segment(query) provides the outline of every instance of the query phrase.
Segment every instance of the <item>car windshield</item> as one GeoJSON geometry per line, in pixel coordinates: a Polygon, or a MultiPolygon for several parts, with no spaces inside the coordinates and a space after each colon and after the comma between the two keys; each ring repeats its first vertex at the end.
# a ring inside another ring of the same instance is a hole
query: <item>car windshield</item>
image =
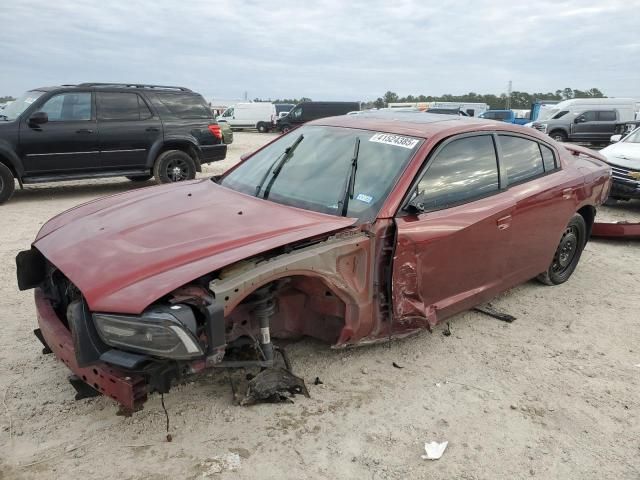
{"type": "Polygon", "coordinates": [[[220,184],[231,189],[279,203],[333,215],[341,215],[346,193],[349,189],[349,177],[353,176],[353,196],[349,196],[346,215],[366,221],[374,218],[400,175],[422,142],[418,138],[357,129],[320,126],[303,126],[290,134],[281,137],[248,159],[222,178],[220,184]]]}
{"type": "Polygon", "coordinates": [[[13,121],[39,97],[45,92],[33,90],[26,93],[5,107],[0,113],[0,119],[9,121],[13,121]]]}
{"type": "Polygon", "coordinates": [[[628,135],[623,139],[623,142],[628,143],[640,143],[640,128],[637,128],[628,135]]]}

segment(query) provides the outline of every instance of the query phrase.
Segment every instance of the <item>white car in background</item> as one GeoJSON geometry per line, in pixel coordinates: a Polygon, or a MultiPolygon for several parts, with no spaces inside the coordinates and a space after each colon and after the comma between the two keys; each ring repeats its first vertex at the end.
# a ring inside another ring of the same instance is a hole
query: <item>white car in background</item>
{"type": "Polygon", "coordinates": [[[614,135],[610,138],[613,143],[599,152],[607,158],[607,162],[611,167],[613,180],[609,197],[611,201],[619,200],[640,199],[640,128],[637,128],[623,138],[621,135],[614,135]]]}

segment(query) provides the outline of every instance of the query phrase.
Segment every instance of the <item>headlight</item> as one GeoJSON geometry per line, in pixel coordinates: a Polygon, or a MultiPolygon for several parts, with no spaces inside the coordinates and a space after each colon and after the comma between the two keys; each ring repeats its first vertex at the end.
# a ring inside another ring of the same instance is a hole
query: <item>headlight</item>
{"type": "Polygon", "coordinates": [[[547,131],[547,124],[545,123],[541,123],[537,124],[537,126],[540,131],[545,132],[547,131]]]}
{"type": "Polygon", "coordinates": [[[94,323],[102,340],[108,345],[158,357],[180,360],[196,358],[204,355],[203,350],[196,337],[196,321],[192,309],[185,305],[163,305],[152,307],[139,316],[99,313],[93,314],[94,323]]]}

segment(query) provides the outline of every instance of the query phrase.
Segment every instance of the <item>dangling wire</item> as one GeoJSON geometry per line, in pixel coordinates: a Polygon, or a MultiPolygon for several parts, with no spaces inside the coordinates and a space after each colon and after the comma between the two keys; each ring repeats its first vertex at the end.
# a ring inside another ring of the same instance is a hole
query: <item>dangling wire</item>
{"type": "Polygon", "coordinates": [[[167,442],[171,442],[172,441],[172,437],[169,431],[170,424],[168,412],[165,406],[163,393],[161,393],[161,404],[165,414],[166,418],[166,429],[167,433],[166,438],[167,442]]]}

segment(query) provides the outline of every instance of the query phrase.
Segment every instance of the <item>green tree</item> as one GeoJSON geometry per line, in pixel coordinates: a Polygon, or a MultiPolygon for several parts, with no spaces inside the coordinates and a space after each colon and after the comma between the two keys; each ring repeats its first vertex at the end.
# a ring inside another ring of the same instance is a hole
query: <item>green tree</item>
{"type": "Polygon", "coordinates": [[[398,96],[395,92],[388,91],[384,94],[383,98],[386,105],[388,106],[389,103],[395,103],[400,101],[399,97],[398,96]]]}

